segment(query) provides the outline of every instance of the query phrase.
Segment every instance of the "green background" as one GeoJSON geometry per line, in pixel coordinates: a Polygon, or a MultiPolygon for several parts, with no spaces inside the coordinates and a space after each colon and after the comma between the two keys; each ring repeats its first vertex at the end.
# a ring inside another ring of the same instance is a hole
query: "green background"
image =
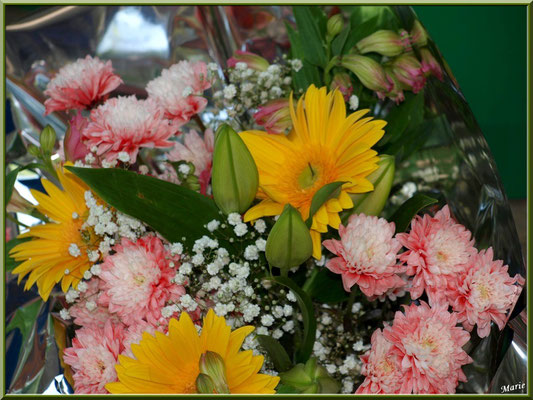
{"type": "Polygon", "coordinates": [[[498,167],[508,198],[525,198],[527,190],[527,61],[527,6],[440,6],[414,6],[413,8],[448,63],[485,136],[498,167]]]}

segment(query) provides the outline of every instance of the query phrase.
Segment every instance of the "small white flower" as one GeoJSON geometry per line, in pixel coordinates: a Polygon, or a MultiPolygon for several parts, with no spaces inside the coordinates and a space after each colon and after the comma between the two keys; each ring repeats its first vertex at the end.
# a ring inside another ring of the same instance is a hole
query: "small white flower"
{"type": "Polygon", "coordinates": [[[345,379],[343,382],[343,392],[346,393],[353,393],[354,389],[354,382],[348,379],[345,379]]]}
{"type": "Polygon", "coordinates": [[[244,254],[244,258],[251,261],[259,259],[259,248],[254,245],[250,245],[246,247],[244,254]]]}
{"type": "Polygon", "coordinates": [[[89,271],[91,270],[86,270],[88,271],[85,271],[83,277],[85,277],[83,278],[87,280],[91,279],[92,275],[93,274],[89,271]]]}
{"type": "Polygon", "coordinates": [[[349,100],[349,103],[350,109],[356,111],[359,106],[359,99],[356,95],[352,95],[349,100]]]}
{"type": "Polygon", "coordinates": [[[256,240],[255,245],[259,251],[265,251],[266,247],[266,240],[265,240],[261,238],[256,240]]]}
{"type": "Polygon", "coordinates": [[[264,326],[268,327],[272,325],[274,321],[274,319],[271,314],[266,314],[261,317],[261,324],[264,326]]]}
{"type": "Polygon", "coordinates": [[[245,322],[250,322],[256,317],[259,315],[261,310],[259,306],[255,304],[248,304],[244,307],[243,314],[243,318],[245,322]]]}
{"type": "Polygon", "coordinates": [[[189,311],[194,311],[197,307],[198,305],[190,295],[186,294],[182,296],[181,296],[179,300],[182,307],[189,311]]]}
{"type": "Polygon", "coordinates": [[[289,62],[292,68],[295,72],[298,72],[303,66],[303,64],[301,60],[297,59],[293,59],[289,61],[289,62]]]}
{"type": "Polygon", "coordinates": [[[216,262],[212,262],[207,265],[207,272],[211,275],[215,275],[219,272],[221,268],[220,264],[216,262]]]}
{"type": "Polygon", "coordinates": [[[241,70],[242,71],[247,69],[248,67],[248,65],[244,62],[237,62],[235,66],[235,67],[237,70],[241,70]]]}
{"type": "Polygon", "coordinates": [[[247,226],[245,223],[240,223],[236,225],[234,229],[235,234],[240,237],[244,236],[247,232],[248,231],[247,226]]]}
{"type": "Polygon", "coordinates": [[[190,166],[188,164],[184,164],[184,163],[179,165],[178,170],[180,173],[186,176],[189,175],[190,171],[190,166]]]}
{"type": "Polygon", "coordinates": [[[99,258],[99,252],[95,250],[88,250],[87,252],[89,260],[89,261],[94,262],[96,262],[99,258]]]}
{"type": "Polygon", "coordinates": [[[294,328],[294,323],[291,319],[290,321],[287,321],[282,327],[283,330],[287,332],[292,332],[294,328]]]}
{"type": "Polygon", "coordinates": [[[279,306],[275,306],[273,309],[273,316],[278,319],[282,317],[284,315],[283,311],[283,307],[279,306]]]}
{"type": "Polygon", "coordinates": [[[79,217],[78,213],[74,212],[72,214],[72,219],[78,219],[79,217]]]}
{"type": "Polygon", "coordinates": [[[272,337],[275,339],[278,339],[282,337],[283,335],[283,331],[279,329],[277,329],[272,333],[272,337]]]}
{"type": "Polygon", "coordinates": [[[67,320],[71,319],[71,317],[68,310],[64,308],[60,310],[60,316],[63,320],[67,320]]]}
{"type": "Polygon", "coordinates": [[[208,63],[207,66],[208,71],[212,71],[213,72],[218,70],[218,67],[216,63],[208,63]]]}
{"type": "Polygon", "coordinates": [[[204,261],[204,256],[201,254],[195,254],[192,258],[192,263],[197,266],[202,264],[204,261]]]}
{"type": "Polygon", "coordinates": [[[221,279],[218,277],[213,277],[209,280],[208,285],[209,289],[211,290],[219,288],[221,284],[221,279]]]}
{"type": "Polygon", "coordinates": [[[256,231],[260,233],[264,233],[266,229],[266,224],[264,220],[260,219],[259,219],[255,221],[254,227],[256,231]]]}
{"type": "Polygon", "coordinates": [[[96,264],[91,267],[90,272],[94,275],[98,276],[101,272],[101,266],[98,264],[96,264]]]}
{"type": "Polygon", "coordinates": [[[122,162],[126,163],[130,161],[130,157],[128,153],[123,151],[122,151],[118,153],[118,160],[122,161],[122,162]]]}
{"type": "Polygon", "coordinates": [[[245,296],[250,297],[254,294],[254,290],[253,287],[249,286],[247,286],[243,289],[245,296]]]}
{"type": "Polygon", "coordinates": [[[179,272],[184,275],[187,275],[191,273],[193,268],[192,264],[190,263],[183,263],[179,268],[179,272]]]}
{"type": "Polygon", "coordinates": [[[365,347],[362,340],[358,340],[354,345],[353,343],[353,350],[357,352],[361,352],[361,351],[365,350],[365,347]]]}
{"type": "Polygon", "coordinates": [[[212,220],[207,224],[207,228],[209,232],[214,232],[220,225],[220,221],[216,220],[212,220]]]}
{"type": "Polygon", "coordinates": [[[288,317],[292,315],[293,311],[293,307],[289,305],[285,305],[283,308],[284,316],[288,317]]]}
{"type": "Polygon", "coordinates": [[[357,313],[361,310],[362,306],[363,305],[359,302],[355,302],[352,307],[351,312],[353,313],[357,313]]]}
{"type": "Polygon", "coordinates": [[[65,275],[69,275],[70,274],[70,270],[69,269],[65,269],[64,273],[65,275]]]}
{"type": "Polygon", "coordinates": [[[92,311],[96,309],[97,306],[95,302],[93,301],[87,301],[85,305],[88,311],[92,311]]]}
{"type": "Polygon", "coordinates": [[[241,215],[237,213],[234,212],[229,214],[227,219],[229,224],[234,226],[242,222],[241,215]]]}
{"type": "Polygon", "coordinates": [[[337,369],[336,365],[332,364],[327,364],[326,367],[326,369],[329,374],[333,374],[335,373],[337,369]]]}
{"type": "Polygon", "coordinates": [[[96,159],[92,153],[87,153],[85,157],[85,163],[89,165],[93,163],[96,159]]]}
{"type": "Polygon", "coordinates": [[[224,97],[225,99],[230,100],[234,98],[237,92],[236,89],[235,85],[231,84],[230,84],[223,89],[224,97]]]}
{"type": "Polygon", "coordinates": [[[290,290],[287,294],[286,298],[290,301],[292,302],[296,302],[297,300],[294,294],[293,294],[290,290]]]}
{"type": "Polygon", "coordinates": [[[322,316],[321,321],[323,325],[327,325],[331,324],[332,320],[332,319],[329,314],[324,313],[322,316]]]}
{"type": "Polygon", "coordinates": [[[183,252],[183,245],[180,243],[172,243],[170,247],[170,252],[174,255],[181,255],[183,252]]]}
{"type": "Polygon", "coordinates": [[[76,243],[71,243],[69,246],[68,250],[69,254],[73,257],[79,257],[81,254],[81,252],[79,248],[76,243]]]}
{"type": "Polygon", "coordinates": [[[79,282],[79,283],[77,287],[77,290],[80,292],[84,292],[86,291],[88,287],[87,283],[86,283],[83,281],[79,282]]]}
{"type": "Polygon", "coordinates": [[[113,168],[117,165],[117,161],[115,160],[110,161],[104,160],[103,159],[102,163],[101,163],[103,168],[113,168]]]}
{"type": "Polygon", "coordinates": [[[143,165],[139,166],[139,173],[143,175],[147,175],[149,173],[149,169],[146,165],[143,165]]]}
{"type": "Polygon", "coordinates": [[[324,266],[326,261],[326,260],[325,256],[322,256],[320,260],[316,260],[315,263],[318,266],[324,266]]]}
{"type": "Polygon", "coordinates": [[[265,327],[262,326],[256,329],[256,334],[259,335],[268,335],[268,329],[265,327]]]}
{"type": "Polygon", "coordinates": [[[254,89],[254,85],[252,83],[246,82],[248,83],[244,83],[241,87],[242,92],[250,92],[254,89]]]}

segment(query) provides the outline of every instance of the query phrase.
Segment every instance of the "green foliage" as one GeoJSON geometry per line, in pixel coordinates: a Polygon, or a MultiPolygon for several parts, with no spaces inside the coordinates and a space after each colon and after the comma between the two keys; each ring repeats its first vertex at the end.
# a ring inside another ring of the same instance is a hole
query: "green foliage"
{"type": "Polygon", "coordinates": [[[434,204],[438,202],[438,200],[420,193],[416,193],[414,196],[401,205],[395,213],[390,217],[389,221],[395,223],[396,229],[396,233],[405,232],[409,226],[412,219],[423,209],[430,205],[434,204]]]}
{"type": "Polygon", "coordinates": [[[276,372],[284,372],[292,368],[292,363],[289,356],[283,346],[279,342],[279,341],[269,336],[265,335],[256,335],[255,337],[259,343],[259,344],[267,353],[275,368],[276,372]]]}
{"type": "Polygon", "coordinates": [[[333,304],[342,302],[348,300],[348,294],[344,289],[342,282],[338,275],[333,273],[326,268],[322,267],[316,267],[311,274],[311,275],[306,281],[303,287],[304,291],[314,300],[322,304],[333,304]]]}
{"type": "Polygon", "coordinates": [[[321,12],[317,11],[316,7],[302,6],[293,6],[293,12],[300,36],[303,40],[299,41],[305,56],[305,60],[309,61],[312,64],[324,68],[328,61],[326,55],[324,39],[325,33],[325,27],[326,21],[322,17],[321,12]]]}
{"type": "Polygon", "coordinates": [[[11,198],[13,191],[14,185],[16,181],[19,172],[28,169],[34,170],[39,168],[43,168],[42,164],[34,163],[27,164],[29,165],[20,166],[7,173],[5,183],[5,204],[7,205],[11,198]]]}
{"type": "MultiPolygon", "coordinates": [[[[158,232],[170,242],[182,242],[187,249],[192,249],[195,240],[205,235],[213,235],[204,226],[212,220],[220,218],[219,211],[213,200],[190,189],[151,177],[120,169],[102,169],[67,167],[72,172],[82,180],[105,202],[119,211],[138,219],[144,222],[158,232]]],[[[231,252],[234,246],[222,235],[217,238],[220,244],[231,252]]]]}
{"type": "Polygon", "coordinates": [[[288,288],[292,291],[297,299],[298,304],[302,313],[304,329],[301,343],[295,354],[295,362],[304,362],[308,360],[312,353],[313,347],[315,340],[317,322],[314,315],[314,307],[309,295],[298,286],[294,281],[287,277],[275,276],[268,278],[272,281],[288,288]]]}

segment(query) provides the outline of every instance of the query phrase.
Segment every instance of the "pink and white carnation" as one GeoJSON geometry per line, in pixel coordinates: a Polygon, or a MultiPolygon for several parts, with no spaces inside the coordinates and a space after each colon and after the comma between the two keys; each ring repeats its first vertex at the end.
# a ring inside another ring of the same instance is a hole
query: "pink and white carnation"
{"type": "Polygon", "coordinates": [[[189,121],[193,115],[197,114],[203,110],[207,104],[207,99],[202,96],[203,92],[211,87],[211,82],[208,78],[207,65],[203,62],[197,62],[182,61],[173,65],[168,69],[164,69],[159,77],[154,79],[147,84],[146,89],[150,98],[154,100],[164,111],[165,117],[172,121],[176,129],[189,121]]]}
{"type": "Polygon", "coordinates": [[[69,313],[73,319],[75,324],[85,327],[95,327],[103,328],[108,320],[114,323],[119,323],[120,321],[117,315],[109,312],[108,308],[101,305],[99,301],[99,297],[101,293],[101,281],[97,278],[94,277],[87,282],[87,290],[81,293],[80,294],[80,298],[68,309],[69,313]]]}
{"type": "Polygon", "coordinates": [[[113,73],[111,61],[103,62],[97,57],[93,58],[88,55],[83,59],[78,59],[74,63],[68,64],[61,68],[55,76],[49,83],[44,94],[51,97],[45,101],[45,116],[55,111],[91,108],[99,102],[105,100],[109,94],[122,83],[122,79],[113,73]]]}
{"type": "Polygon", "coordinates": [[[324,241],[323,245],[337,257],[328,260],[326,266],[330,271],[342,275],[343,286],[346,291],[350,291],[353,285],[357,284],[363,293],[367,296],[377,296],[382,295],[390,289],[405,285],[404,281],[396,274],[404,272],[404,268],[396,264],[397,254],[402,245],[394,238],[395,228],[394,223],[389,223],[385,219],[361,214],[351,216],[346,227],[339,225],[339,232],[340,240],[333,239],[324,241]]]}
{"type": "Polygon", "coordinates": [[[117,381],[117,376],[115,366],[117,364],[118,356],[123,350],[124,330],[122,325],[113,323],[109,320],[102,329],[96,326],[88,327],[84,327],[76,331],[76,336],[72,342],[72,346],[64,350],[63,358],[65,363],[71,366],[73,371],[74,386],[76,394],[104,394],[109,392],[105,389],[105,384],[117,381]]]}
{"type": "MultiPolygon", "coordinates": [[[[212,161],[214,141],[214,135],[212,129],[207,129],[204,134],[203,139],[196,131],[192,130],[183,135],[183,143],[176,142],[171,150],[167,154],[167,159],[172,162],[184,160],[193,164],[195,168],[194,176],[197,176],[200,184],[200,190],[202,194],[206,194],[208,185],[211,178],[212,161]]],[[[177,176],[173,179],[177,180],[177,176]]]]}
{"type": "Polygon", "coordinates": [[[161,313],[162,308],[169,302],[176,302],[185,292],[184,287],[173,283],[172,279],[176,273],[175,268],[171,267],[171,262],[176,266],[177,260],[171,261],[169,254],[165,249],[160,239],[153,235],[149,235],[138,239],[135,243],[123,237],[120,244],[113,247],[115,253],[106,257],[101,266],[102,270],[99,276],[102,281],[103,291],[99,299],[100,304],[108,307],[110,312],[117,313],[123,322],[127,325],[136,324],[141,318],[153,325],[166,322],[161,313]]]}
{"type": "Polygon", "coordinates": [[[468,267],[452,284],[448,292],[448,297],[453,309],[458,315],[458,319],[467,331],[471,331],[476,324],[478,336],[482,338],[490,335],[491,320],[497,324],[500,330],[504,328],[506,321],[506,314],[514,305],[522,289],[519,285],[524,283],[524,279],[518,274],[511,278],[508,272],[508,266],[503,264],[501,260],[494,261],[492,248],[480,252],[471,258],[468,267]]]}
{"type": "Polygon", "coordinates": [[[407,275],[414,276],[410,292],[413,299],[419,298],[425,289],[431,305],[441,302],[446,303],[446,289],[455,276],[466,269],[470,259],[477,252],[470,232],[462,225],[455,222],[451,216],[447,204],[433,217],[426,214],[422,217],[417,216],[412,220],[410,232],[396,235],[397,239],[407,250],[399,256],[400,260],[407,264],[407,275]]]}
{"type": "Polygon", "coordinates": [[[405,313],[397,312],[392,325],[384,329],[382,336],[394,345],[389,352],[401,358],[402,378],[402,384],[401,393],[428,394],[446,394],[455,393],[456,388],[459,381],[466,382],[466,377],[462,370],[462,366],[473,361],[462,348],[470,338],[469,333],[462,328],[457,326],[457,314],[448,312],[446,305],[440,304],[431,308],[424,301],[418,306],[412,303],[409,307],[405,306],[405,313]]]}
{"type": "Polygon", "coordinates": [[[96,109],[92,110],[89,124],[82,132],[83,139],[89,148],[97,147],[97,156],[103,156],[108,162],[116,160],[122,153],[127,154],[127,162],[134,163],[140,148],[158,148],[171,147],[174,143],[167,140],[174,134],[175,130],[164,117],[163,112],[153,100],[138,100],[133,96],[110,99],[96,109]]]}
{"type": "Polygon", "coordinates": [[[391,394],[408,393],[402,392],[403,374],[401,365],[402,359],[397,353],[391,351],[393,344],[386,340],[381,330],[377,329],[372,335],[371,342],[371,349],[361,356],[363,364],[361,372],[366,378],[356,391],[355,394],[391,394]]]}

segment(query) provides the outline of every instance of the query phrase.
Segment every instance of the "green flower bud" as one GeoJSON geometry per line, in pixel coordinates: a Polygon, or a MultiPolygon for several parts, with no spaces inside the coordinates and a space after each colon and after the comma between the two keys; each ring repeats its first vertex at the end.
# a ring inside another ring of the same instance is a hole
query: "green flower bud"
{"type": "Polygon", "coordinates": [[[334,15],[328,19],[327,24],[327,35],[332,38],[336,36],[342,31],[344,23],[343,22],[343,18],[342,14],[336,14],[334,15]]]}
{"type": "Polygon", "coordinates": [[[307,393],[311,394],[318,393],[337,393],[340,389],[339,383],[332,378],[327,372],[325,368],[318,364],[316,358],[311,358],[304,364],[298,364],[288,371],[280,374],[281,382],[282,384],[290,386],[303,393],[307,393]]]}
{"type": "Polygon", "coordinates": [[[40,148],[34,145],[29,145],[27,149],[29,154],[38,159],[39,159],[42,157],[42,153],[40,148]]]}
{"type": "Polygon", "coordinates": [[[52,151],[54,147],[56,139],[56,134],[54,129],[49,125],[47,125],[41,132],[39,140],[40,140],[40,145],[42,149],[45,154],[50,154],[52,151]]]}
{"type": "Polygon", "coordinates": [[[367,178],[374,186],[374,190],[371,192],[359,194],[351,194],[354,206],[350,211],[348,215],[361,213],[368,215],[378,216],[380,214],[384,207],[388,198],[393,182],[395,169],[395,161],[394,156],[386,155],[380,155],[379,168],[368,176],[367,178]]]}
{"type": "Polygon", "coordinates": [[[312,254],[313,247],[309,229],[303,220],[299,212],[288,203],[273,227],[268,237],[266,245],[266,258],[271,265],[279,268],[285,270],[298,266],[307,260],[312,254]]]}
{"type": "Polygon", "coordinates": [[[206,394],[213,394],[217,393],[216,390],[213,380],[207,375],[202,373],[200,373],[196,379],[196,383],[197,393],[206,394]]]}
{"type": "Polygon", "coordinates": [[[410,40],[413,45],[417,47],[421,47],[426,45],[427,43],[428,36],[426,31],[422,25],[418,20],[415,20],[413,27],[410,33],[410,40]]]}
{"type": "Polygon", "coordinates": [[[343,56],[340,62],[340,66],[350,70],[354,73],[364,86],[373,91],[388,92],[391,88],[391,84],[387,79],[383,68],[381,64],[369,57],[353,54],[343,56]]]}
{"type": "Polygon", "coordinates": [[[237,133],[228,124],[223,124],[218,130],[216,136],[213,155],[212,182],[212,187],[214,199],[217,205],[224,213],[229,214],[233,212],[244,213],[249,207],[253,201],[257,192],[259,179],[257,168],[251,154],[243,141],[237,133]]]}
{"type": "Polygon", "coordinates": [[[392,57],[401,54],[404,49],[400,35],[393,31],[387,30],[379,30],[362,39],[356,44],[356,48],[363,54],[371,52],[375,52],[385,56],[392,57]]]}
{"type": "MultiPolygon", "coordinates": [[[[221,394],[230,394],[226,376],[226,367],[223,359],[217,352],[208,351],[200,356],[199,367],[200,373],[205,375],[210,378],[216,393],[221,394]]],[[[210,389],[210,383],[203,377],[201,383],[203,390],[210,389]]]]}

